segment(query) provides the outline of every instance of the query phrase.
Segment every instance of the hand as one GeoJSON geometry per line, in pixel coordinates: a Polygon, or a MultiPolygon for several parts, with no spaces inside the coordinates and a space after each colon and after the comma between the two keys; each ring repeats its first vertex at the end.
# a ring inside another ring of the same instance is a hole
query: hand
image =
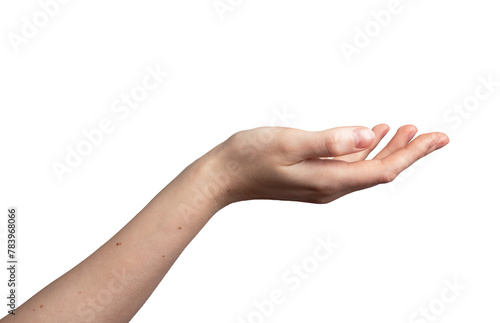
{"type": "Polygon", "coordinates": [[[405,169],[424,156],[448,144],[449,140],[445,134],[436,132],[423,134],[412,140],[417,132],[416,126],[407,125],[400,128],[390,142],[372,160],[365,160],[369,154],[379,143],[389,130],[389,126],[382,124],[371,129],[363,127],[342,127],[316,132],[303,131],[298,129],[278,127],[264,127],[238,132],[217,147],[223,165],[233,165],[228,186],[222,204],[226,205],[238,201],[253,199],[291,200],[315,203],[327,203],[352,192],[392,181],[405,169]]]}
{"type": "Polygon", "coordinates": [[[67,322],[71,321],[102,322],[129,322],[145,302],[188,244],[219,209],[233,202],[251,199],[268,199],[291,200],[318,203],[327,203],[351,192],[393,180],[400,172],[420,158],[448,144],[448,137],[441,133],[424,134],[411,141],[417,131],[414,126],[403,126],[384,149],[372,160],[364,160],[389,130],[387,125],[378,125],[372,130],[362,127],[346,127],[317,132],[309,132],[291,128],[269,127],[238,132],[186,168],[122,229],[90,256],[32,297],[16,310],[16,316],[8,315],[1,322],[67,322]],[[95,296],[104,291],[109,294],[106,304],[95,303],[95,296]]]}

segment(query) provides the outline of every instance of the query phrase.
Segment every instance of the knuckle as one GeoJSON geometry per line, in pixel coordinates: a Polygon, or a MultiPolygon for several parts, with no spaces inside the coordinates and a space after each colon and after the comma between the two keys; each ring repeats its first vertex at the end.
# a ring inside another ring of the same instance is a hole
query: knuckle
{"type": "Polygon", "coordinates": [[[395,172],[392,170],[386,170],[382,172],[379,178],[379,182],[383,184],[392,182],[393,181],[394,181],[397,176],[396,172],[395,172]]]}
{"type": "Polygon", "coordinates": [[[325,143],[326,149],[329,155],[329,157],[341,155],[341,146],[339,138],[334,134],[330,134],[325,137],[325,143]]]}
{"type": "Polygon", "coordinates": [[[245,134],[244,136],[244,131],[240,131],[233,133],[230,137],[226,139],[225,143],[232,146],[236,146],[241,142],[244,140],[245,134]]]}
{"type": "Polygon", "coordinates": [[[324,197],[321,197],[317,198],[312,201],[311,202],[315,204],[326,204],[331,202],[331,199],[329,198],[324,197]]]}
{"type": "Polygon", "coordinates": [[[333,196],[330,189],[322,189],[318,188],[314,190],[309,199],[309,202],[317,204],[326,204],[332,201],[333,200],[332,196],[333,196]]]}
{"type": "Polygon", "coordinates": [[[317,183],[314,188],[316,195],[321,196],[327,196],[331,194],[333,190],[331,184],[322,181],[318,183],[317,183]]]}
{"type": "Polygon", "coordinates": [[[283,138],[279,141],[277,149],[281,152],[279,153],[291,154],[295,153],[297,149],[297,145],[296,142],[285,137],[286,138],[283,138]]]}
{"type": "Polygon", "coordinates": [[[335,181],[328,177],[324,177],[313,184],[311,188],[311,196],[313,197],[314,203],[321,204],[329,203],[334,199],[333,197],[338,193],[340,189],[339,185],[335,184],[335,181]]]}

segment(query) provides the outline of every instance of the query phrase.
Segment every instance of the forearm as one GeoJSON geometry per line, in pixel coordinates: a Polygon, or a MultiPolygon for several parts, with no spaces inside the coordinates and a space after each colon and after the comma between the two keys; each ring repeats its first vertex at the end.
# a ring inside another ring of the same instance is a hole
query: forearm
{"type": "MultiPolygon", "coordinates": [[[[189,166],[154,198],[142,211],[111,239],[88,258],[34,296],[16,311],[15,322],[128,322],[144,303],[187,245],[218,210],[230,203],[252,199],[265,199],[288,200],[318,203],[327,203],[347,194],[393,180],[397,175],[420,158],[446,145],[450,139],[443,133],[423,134],[412,140],[417,131],[412,125],[401,127],[388,144],[371,160],[365,160],[389,130],[387,125],[379,125],[371,129],[359,127],[342,127],[316,132],[310,132],[289,128],[258,128],[239,132],[189,166]]],[[[4,322],[14,321],[12,314],[4,322]]]]}
{"type": "Polygon", "coordinates": [[[5,322],[15,321],[20,322],[128,322],[145,302],[184,249],[209,220],[220,208],[217,195],[196,205],[192,205],[197,193],[211,181],[217,167],[216,154],[213,150],[189,166],[157,195],[153,200],[113,237],[90,256],[78,265],[42,290],[17,309],[15,317],[11,314],[5,318],[5,322]]]}

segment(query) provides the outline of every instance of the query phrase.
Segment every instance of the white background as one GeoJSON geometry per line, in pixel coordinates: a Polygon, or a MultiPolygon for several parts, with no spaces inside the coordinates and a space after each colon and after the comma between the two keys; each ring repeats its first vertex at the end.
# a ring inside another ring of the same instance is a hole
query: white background
{"type": "MultiPolygon", "coordinates": [[[[89,255],[122,227],[188,164],[238,130],[275,123],[307,130],[320,130],[338,126],[390,124],[392,137],[398,127],[412,122],[423,132],[444,129],[452,143],[403,174],[396,182],[347,196],[326,206],[274,201],[256,201],[234,204],[219,212],[189,246],[132,322],[429,322],[421,316],[411,317],[421,307],[434,307],[436,322],[491,322],[499,320],[500,287],[498,185],[498,131],[500,86],[466,116],[448,110],[472,98],[482,78],[500,81],[499,5],[491,0],[457,1],[401,0],[399,12],[348,62],[340,47],[343,42],[353,44],[358,31],[375,20],[370,12],[386,9],[390,1],[273,1],[253,0],[231,1],[233,10],[220,16],[211,1],[69,1],[17,50],[9,39],[15,34],[22,37],[23,17],[31,21],[41,8],[37,0],[0,3],[0,119],[1,169],[0,194],[2,251],[6,249],[5,240],[7,207],[15,205],[19,211],[20,304],[89,255]],[[97,127],[102,118],[111,118],[116,128],[60,182],[51,166],[55,162],[65,163],[66,146],[74,147],[85,138],[81,132],[97,127]],[[124,119],[110,108],[113,101],[142,83],[148,66],[170,72],[169,77],[124,119]],[[329,237],[341,244],[336,253],[321,263],[295,291],[282,278],[294,264],[303,264],[317,246],[316,239],[329,237]],[[284,292],[287,299],[261,321],[254,302],[266,300],[275,288],[284,292]],[[441,293],[454,279],[468,288],[442,309],[441,293]],[[293,117],[275,118],[284,111],[293,117]]],[[[6,277],[1,289],[7,292],[6,277]]]]}

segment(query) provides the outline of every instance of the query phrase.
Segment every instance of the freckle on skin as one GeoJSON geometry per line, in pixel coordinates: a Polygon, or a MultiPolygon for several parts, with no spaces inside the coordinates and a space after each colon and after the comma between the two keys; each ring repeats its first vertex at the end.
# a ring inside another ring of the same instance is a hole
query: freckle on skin
{"type": "Polygon", "coordinates": [[[162,255],[163,259],[165,256],[166,255],[162,255]]]}
{"type": "Polygon", "coordinates": [[[44,306],[45,305],[40,305],[40,308],[43,308],[44,306]]]}
{"type": "Polygon", "coordinates": [[[117,246],[121,245],[121,242],[117,242],[119,243],[116,243],[116,247],[117,246]]]}
{"type": "Polygon", "coordinates": [[[178,228],[179,230],[183,228],[179,226],[178,228]]]}
{"type": "Polygon", "coordinates": [[[81,292],[83,291],[79,291],[79,294],[83,293],[81,292]]]}

